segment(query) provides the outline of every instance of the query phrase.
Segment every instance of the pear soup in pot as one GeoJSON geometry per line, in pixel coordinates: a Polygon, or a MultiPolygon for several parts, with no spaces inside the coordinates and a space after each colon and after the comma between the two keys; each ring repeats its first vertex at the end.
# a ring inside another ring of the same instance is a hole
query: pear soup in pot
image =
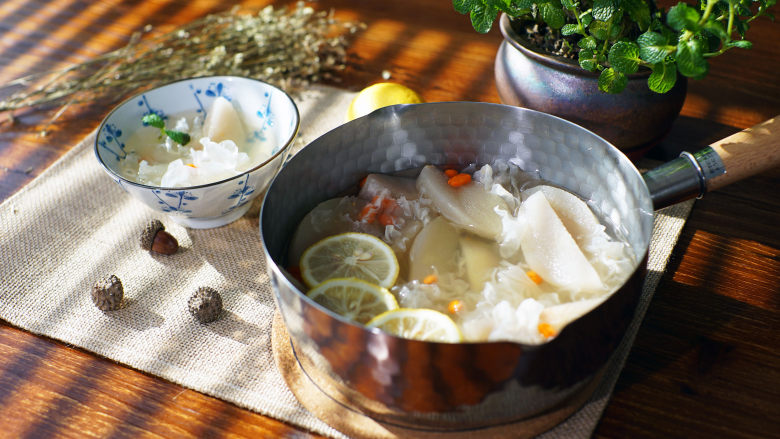
{"type": "Polygon", "coordinates": [[[488,103],[448,102],[386,107],[342,125],[311,142],[285,165],[269,188],[261,210],[260,227],[269,274],[295,357],[306,375],[325,395],[349,408],[388,424],[435,431],[471,429],[508,423],[571,406],[565,403],[590,392],[633,320],[641,294],[655,210],[779,163],[776,120],[695,154],[683,156],[643,176],[623,154],[599,136],[563,119],[522,108],[488,103]],[[316,289],[322,271],[300,266],[303,283],[290,271],[312,246],[310,256],[333,255],[331,239],[363,243],[356,257],[376,251],[386,263],[374,288],[343,281],[332,289],[370,291],[386,309],[395,306],[381,289],[392,289],[403,307],[428,307],[458,324],[465,342],[420,341],[399,330],[403,318],[367,326],[324,306],[306,293],[316,289]],[[404,216],[405,223],[421,222],[402,252],[386,251],[402,242],[407,232],[403,226],[386,236],[387,226],[405,213],[400,195],[404,188],[390,190],[395,207],[377,198],[374,220],[355,230],[351,228],[375,195],[357,196],[342,225],[317,236],[302,237],[297,226],[316,223],[318,209],[339,210],[337,198],[361,193],[355,184],[372,173],[396,177],[410,171],[418,180],[401,184],[408,190],[405,201],[430,199],[428,222],[418,215],[404,216]],[[466,317],[478,308],[468,298],[414,294],[445,282],[440,265],[454,266],[458,281],[480,298],[498,298],[485,293],[485,285],[497,281],[502,268],[511,265],[529,291],[548,282],[550,290],[513,298],[508,307],[486,311],[488,323],[467,329],[466,317]],[[538,241],[506,235],[532,229],[531,223],[543,230],[567,230],[570,251],[562,258],[569,270],[558,272],[534,259],[536,253],[567,246],[550,234],[538,241]],[[532,309],[527,324],[519,324],[518,309],[528,297],[550,309],[568,302],[588,304],[570,315],[582,315],[557,327],[543,319],[542,310],[532,309]],[[588,239],[617,249],[618,281],[607,288],[597,260],[613,253],[589,255],[588,239]],[[599,222],[577,218],[569,223],[556,197],[578,199],[599,222]],[[432,245],[444,247],[445,258],[437,261],[438,250],[411,257],[423,231],[442,219],[449,223],[430,231],[432,245]],[[446,170],[471,176],[473,189],[451,188],[446,170]],[[452,200],[463,190],[484,192],[459,209],[455,200],[433,207],[437,200],[452,200]],[[577,240],[576,225],[601,237],[577,240]],[[497,215],[486,228],[480,226],[491,210],[497,215]],[[420,179],[430,178],[437,190],[425,189],[420,179]],[[502,259],[487,271],[496,250],[502,259]],[[448,309],[453,300],[463,300],[462,308],[448,309]],[[434,273],[439,279],[426,285],[426,277],[434,273]],[[396,257],[397,273],[386,261],[396,257]],[[513,183],[503,173],[520,178],[513,183]],[[553,292],[560,302],[548,301],[553,292]],[[522,222],[523,229],[509,225],[522,222]]]}

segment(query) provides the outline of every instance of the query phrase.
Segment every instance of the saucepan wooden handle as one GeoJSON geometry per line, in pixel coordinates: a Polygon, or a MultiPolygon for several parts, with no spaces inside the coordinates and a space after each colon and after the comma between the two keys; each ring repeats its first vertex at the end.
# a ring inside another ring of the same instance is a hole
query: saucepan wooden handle
{"type": "Polygon", "coordinates": [[[722,161],[726,172],[707,181],[707,190],[714,190],[742,179],[765,171],[780,165],[780,115],[723,139],[710,145],[712,149],[716,152],[722,161]]]}
{"type": "Polygon", "coordinates": [[[680,157],[644,174],[644,178],[656,209],[695,197],[780,165],[780,115],[769,120],[716,142],[704,149],[695,153],[683,152],[680,157]]]}

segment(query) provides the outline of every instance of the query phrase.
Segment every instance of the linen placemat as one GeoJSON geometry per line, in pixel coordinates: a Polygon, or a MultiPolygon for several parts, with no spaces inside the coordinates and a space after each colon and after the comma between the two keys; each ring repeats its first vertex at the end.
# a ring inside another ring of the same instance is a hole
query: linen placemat
{"type": "MultiPolygon", "coordinates": [[[[19,192],[0,205],[0,317],[14,326],[72,344],[128,366],[320,434],[336,437],[345,436],[309,413],[288,389],[273,360],[270,338],[275,305],[262,251],[258,228],[259,199],[245,216],[228,226],[206,230],[188,229],[158,215],[128,195],[106,175],[93,155],[94,132],[19,192]],[[198,324],[187,311],[187,299],[201,286],[211,286],[221,293],[226,311],[221,319],[207,325],[198,324]],[[151,218],[160,218],[182,248],[173,256],[155,255],[140,249],[138,242],[141,229],[151,218]],[[97,279],[114,273],[124,284],[126,303],[120,310],[103,313],[91,303],[90,288],[97,279]]],[[[591,434],[607,402],[641,321],[638,317],[611,362],[603,381],[585,406],[565,422],[546,434],[550,437],[585,437],[591,434]]],[[[300,137],[307,142],[343,123],[347,106],[355,94],[330,87],[315,87],[297,101],[302,118],[300,137]]],[[[692,205],[691,201],[657,213],[649,259],[649,271],[638,312],[642,317],[692,205]]]]}

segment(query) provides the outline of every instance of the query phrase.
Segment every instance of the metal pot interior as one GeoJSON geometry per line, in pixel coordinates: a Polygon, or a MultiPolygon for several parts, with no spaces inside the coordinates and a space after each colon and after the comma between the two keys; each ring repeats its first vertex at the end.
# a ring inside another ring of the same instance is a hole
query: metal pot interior
{"type": "Polygon", "coordinates": [[[305,372],[323,392],[348,407],[390,424],[434,430],[460,430],[517,421],[553,409],[586,387],[604,367],[632,319],[641,288],[652,226],[652,204],[642,177],[628,159],[606,141],[583,128],[556,117],[523,108],[487,103],[451,102],[386,107],[334,129],[309,144],[286,165],[271,184],[263,204],[260,229],[274,291],[296,355],[305,372]],[[368,173],[395,173],[431,164],[461,167],[471,164],[491,164],[497,159],[511,162],[584,198],[604,217],[615,232],[627,240],[636,259],[636,269],[625,285],[594,310],[569,325],[549,343],[537,347],[508,342],[445,344],[406,340],[355,325],[312,302],[284,276],[287,247],[297,224],[309,210],[324,200],[347,193],[368,173]]]}

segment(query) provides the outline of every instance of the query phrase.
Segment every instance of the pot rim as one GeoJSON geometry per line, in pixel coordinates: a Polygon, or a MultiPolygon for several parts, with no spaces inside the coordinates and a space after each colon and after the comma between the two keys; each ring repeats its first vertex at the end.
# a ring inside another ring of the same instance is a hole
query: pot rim
{"type": "MultiPolygon", "coordinates": [[[[580,67],[579,63],[567,58],[543,52],[537,50],[526,40],[512,29],[510,17],[505,13],[501,13],[499,21],[499,27],[505,41],[528,57],[536,61],[553,68],[573,74],[587,77],[598,78],[601,73],[591,72],[580,67]]],[[[639,72],[626,75],[627,78],[635,80],[639,79],[644,80],[653,72],[645,67],[640,66],[639,72]]]]}

